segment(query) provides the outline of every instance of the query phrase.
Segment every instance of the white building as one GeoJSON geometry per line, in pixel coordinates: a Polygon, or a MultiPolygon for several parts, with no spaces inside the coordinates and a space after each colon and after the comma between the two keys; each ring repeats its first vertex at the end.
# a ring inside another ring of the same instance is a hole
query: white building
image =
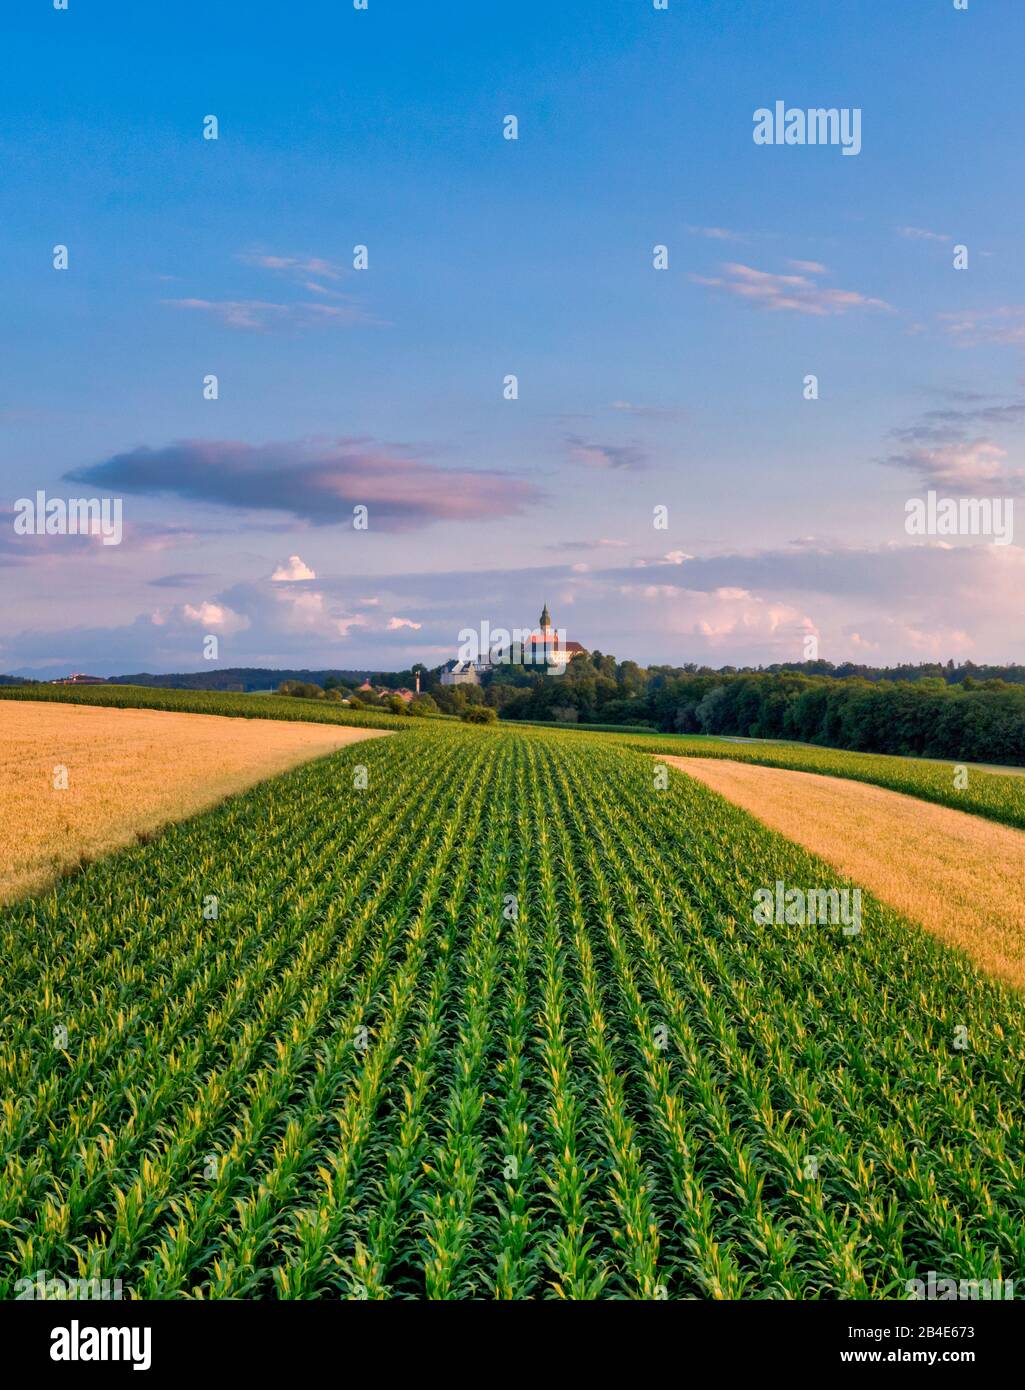
{"type": "Polygon", "coordinates": [[[468,685],[480,685],[480,672],[489,668],[484,662],[462,661],[453,661],[448,670],[442,672],[439,683],[443,686],[468,685]]]}
{"type": "MultiPolygon", "coordinates": [[[[510,634],[503,629],[501,640],[476,660],[454,659],[440,675],[440,685],[447,686],[466,684],[479,685],[481,675],[502,664],[524,665],[541,670],[556,668],[560,671],[578,654],[585,654],[586,650],[579,642],[566,640],[563,632],[553,626],[548,607],[544,604],[537,629],[514,630],[510,643],[510,634]]],[[[478,642],[486,648],[491,637],[498,639],[498,629],[493,633],[486,622],[478,642]]]]}

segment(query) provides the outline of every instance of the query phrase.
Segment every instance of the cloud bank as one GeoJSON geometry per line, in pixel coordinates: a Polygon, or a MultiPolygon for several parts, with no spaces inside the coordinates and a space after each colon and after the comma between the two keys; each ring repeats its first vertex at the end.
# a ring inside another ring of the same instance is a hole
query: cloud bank
{"type": "Polygon", "coordinates": [[[65,474],[67,479],[116,494],[169,495],[241,510],[282,512],[313,525],[352,524],[354,506],[368,507],[368,528],[395,531],[411,530],[439,522],[477,521],[517,515],[541,497],[533,484],[505,473],[463,469],[445,469],[368,440],[345,438],[327,441],[301,441],[255,445],[234,441],[185,440],[155,449],[144,446],[65,474]]]}

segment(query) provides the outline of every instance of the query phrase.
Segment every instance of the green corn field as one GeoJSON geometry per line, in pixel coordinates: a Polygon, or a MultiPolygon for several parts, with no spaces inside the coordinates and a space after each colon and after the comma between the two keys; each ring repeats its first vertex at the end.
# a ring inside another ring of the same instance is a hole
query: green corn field
{"type": "MultiPolygon", "coordinates": [[[[1025,774],[996,774],[974,766],[955,784],[954,764],[904,757],[862,753],[792,742],[746,742],[728,738],[633,732],[601,734],[584,725],[554,731],[651,753],[727,758],[863,781],[1025,829],[1025,774]]],[[[117,685],[72,687],[40,684],[28,686],[0,686],[0,699],[35,700],[57,703],[215,714],[231,717],[284,719],[396,730],[408,728],[407,718],[378,710],[353,710],[332,703],[272,695],[211,692],[117,685]]],[[[521,731],[529,732],[533,725],[517,724],[521,731]]]]}
{"type": "Polygon", "coordinates": [[[642,738],[619,735],[612,740],[652,754],[658,752],[675,755],[723,758],[862,781],[1020,828],[1025,830],[1025,773],[1011,771],[1000,773],[972,765],[849,751],[790,742],[741,742],[733,739],[655,734],[642,738]]]}
{"type": "Polygon", "coordinates": [[[0,914],[0,1297],[41,1269],[123,1282],[125,1297],[339,1299],[836,1299],[905,1297],[906,1282],[934,1269],[956,1279],[1015,1278],[1025,1266],[1025,1009],[1022,999],[866,896],[862,929],[757,924],[750,906],[760,884],[820,881],[823,866],[712,793],[676,773],[659,789],[650,756],[605,735],[408,722],[400,736],[355,746],[275,779],[0,914]]]}

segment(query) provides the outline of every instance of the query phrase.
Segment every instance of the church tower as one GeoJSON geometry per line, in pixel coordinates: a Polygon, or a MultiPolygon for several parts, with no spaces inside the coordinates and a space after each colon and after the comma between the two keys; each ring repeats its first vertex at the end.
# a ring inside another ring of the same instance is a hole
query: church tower
{"type": "Polygon", "coordinates": [[[540,618],[539,623],[542,634],[546,634],[551,627],[551,619],[547,605],[545,602],[540,618]]]}

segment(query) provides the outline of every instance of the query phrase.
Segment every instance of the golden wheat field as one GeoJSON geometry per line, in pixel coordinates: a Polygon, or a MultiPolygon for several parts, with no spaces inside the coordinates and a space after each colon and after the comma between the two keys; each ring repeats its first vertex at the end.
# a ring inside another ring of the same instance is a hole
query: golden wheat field
{"type": "Polygon", "coordinates": [[[963,949],[981,969],[1021,987],[1025,985],[1025,832],[877,786],[817,774],[725,760],[667,756],[659,759],[685,772],[827,862],[929,930],[947,944],[963,949]]]}
{"type": "Polygon", "coordinates": [[[225,797],[305,761],[366,738],[382,736],[388,731],[333,725],[252,719],[234,719],[190,713],[10,701],[0,704],[0,902],[42,888],[60,873],[208,808],[225,797]]]}

